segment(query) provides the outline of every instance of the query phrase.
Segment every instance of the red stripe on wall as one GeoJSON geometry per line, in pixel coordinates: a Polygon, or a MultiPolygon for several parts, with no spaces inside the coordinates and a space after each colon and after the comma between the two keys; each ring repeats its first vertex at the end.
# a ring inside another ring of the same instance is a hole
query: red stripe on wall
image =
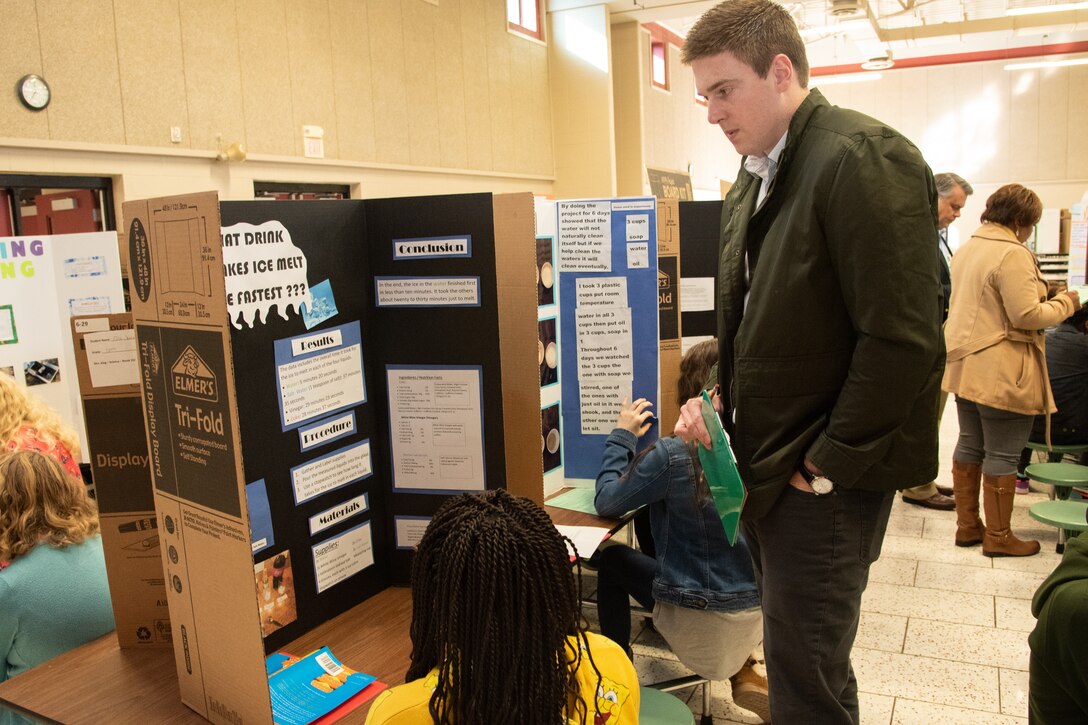
{"type": "MultiPolygon", "coordinates": [[[[897,59],[892,70],[998,60],[1009,60],[1028,57],[1037,57],[1064,54],[1088,52],[1088,41],[1067,43],[953,54],[897,59]]],[[[860,64],[852,64],[820,67],[811,69],[810,76],[814,77],[864,72],[860,64]]]]}

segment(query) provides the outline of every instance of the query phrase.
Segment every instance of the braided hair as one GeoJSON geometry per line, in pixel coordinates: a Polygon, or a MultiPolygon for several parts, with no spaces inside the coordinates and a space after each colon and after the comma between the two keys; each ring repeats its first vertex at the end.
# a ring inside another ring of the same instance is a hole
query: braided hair
{"type": "Polygon", "coordinates": [[[436,724],[509,723],[556,725],[571,719],[584,723],[589,712],[574,672],[586,656],[600,684],[600,673],[590,655],[580,608],[580,577],[574,577],[564,539],[543,509],[528,499],[513,496],[501,488],[478,495],[463,494],[447,500],[434,515],[418,546],[412,565],[413,614],[411,627],[412,653],[406,681],[417,680],[438,669],[437,682],[428,707],[436,724]]]}

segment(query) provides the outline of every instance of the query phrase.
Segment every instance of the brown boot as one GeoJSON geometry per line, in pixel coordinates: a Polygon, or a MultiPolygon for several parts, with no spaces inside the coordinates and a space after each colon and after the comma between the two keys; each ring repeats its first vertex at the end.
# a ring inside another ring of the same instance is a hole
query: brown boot
{"type": "Polygon", "coordinates": [[[953,461],[952,469],[954,498],[957,517],[957,528],[955,536],[956,546],[968,547],[982,543],[985,528],[979,514],[979,496],[981,480],[981,464],[953,461]]]}
{"type": "Polygon", "coordinates": [[[1010,526],[1015,490],[1016,475],[1013,473],[1001,476],[983,475],[983,499],[986,521],[986,526],[983,544],[983,554],[989,557],[1006,556],[1030,556],[1038,553],[1040,549],[1039,541],[1022,541],[1015,537],[1010,530],[1010,526]]]}

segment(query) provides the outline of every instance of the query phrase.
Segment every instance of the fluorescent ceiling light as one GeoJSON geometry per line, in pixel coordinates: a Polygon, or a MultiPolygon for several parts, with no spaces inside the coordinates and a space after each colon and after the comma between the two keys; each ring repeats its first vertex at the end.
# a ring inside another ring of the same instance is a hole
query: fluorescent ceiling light
{"type": "Polygon", "coordinates": [[[855,74],[820,76],[812,78],[812,82],[818,86],[822,86],[855,82],[874,81],[881,79],[882,73],[858,73],[855,74]]]}
{"type": "Polygon", "coordinates": [[[1076,2],[1072,3],[1067,3],[1007,8],[1006,15],[1012,16],[1071,11],[1088,10],[1088,2],[1076,2]]]}
{"type": "Polygon", "coordinates": [[[1003,69],[1007,71],[1046,68],[1082,65],[1088,65],[1088,58],[1072,59],[1016,63],[1005,65],[1003,69]]]}

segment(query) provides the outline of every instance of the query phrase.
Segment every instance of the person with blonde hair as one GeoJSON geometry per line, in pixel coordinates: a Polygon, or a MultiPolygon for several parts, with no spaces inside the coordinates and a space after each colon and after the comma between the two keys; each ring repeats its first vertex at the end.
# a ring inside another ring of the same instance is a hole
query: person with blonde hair
{"type": "Polygon", "coordinates": [[[53,457],[73,476],[82,480],[79,467],[80,451],[77,434],[45,403],[17,384],[14,378],[0,372],[0,451],[35,450],[53,457]]]}
{"type": "Polygon", "coordinates": [[[0,571],[0,681],[6,680],[115,629],[95,503],[88,498],[81,482],[73,478],[56,459],[38,452],[21,450],[0,457],[0,560],[9,564],[0,571]]]}

